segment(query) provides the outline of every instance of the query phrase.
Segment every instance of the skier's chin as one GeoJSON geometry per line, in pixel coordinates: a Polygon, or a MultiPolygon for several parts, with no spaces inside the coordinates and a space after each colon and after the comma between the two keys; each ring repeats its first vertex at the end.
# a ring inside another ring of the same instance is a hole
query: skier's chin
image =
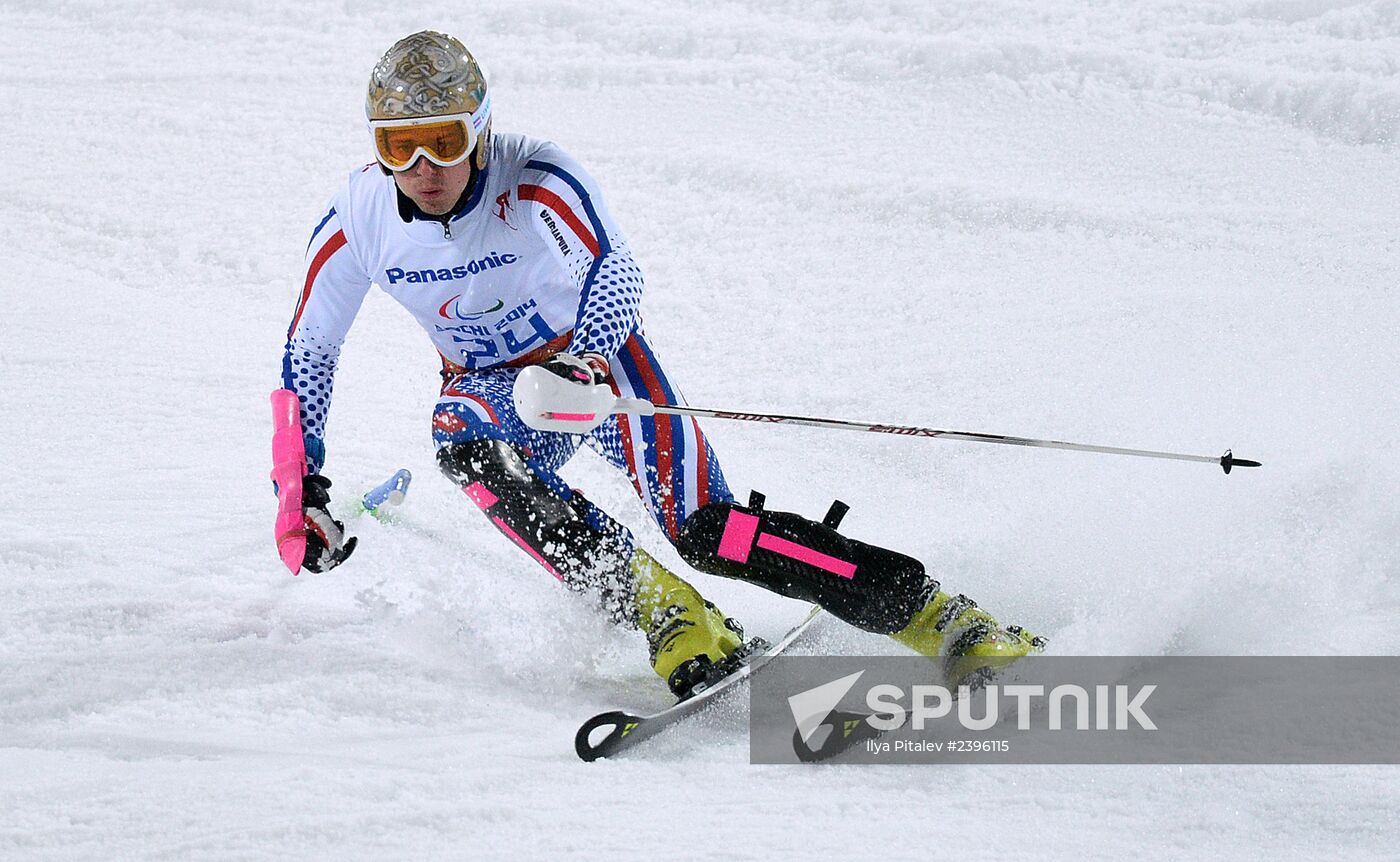
{"type": "Polygon", "coordinates": [[[441,167],[421,159],[408,170],[395,175],[394,179],[399,189],[424,213],[433,216],[444,215],[452,210],[472,178],[472,165],[468,162],[446,168],[441,167]]]}
{"type": "Polygon", "coordinates": [[[452,203],[446,191],[440,189],[429,191],[419,191],[410,196],[422,211],[430,215],[442,215],[449,211],[452,203]]]}

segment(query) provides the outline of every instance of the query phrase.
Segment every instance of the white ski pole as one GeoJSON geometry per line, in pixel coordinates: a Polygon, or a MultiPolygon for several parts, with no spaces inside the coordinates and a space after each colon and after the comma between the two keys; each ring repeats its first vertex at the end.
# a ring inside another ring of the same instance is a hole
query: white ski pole
{"type": "Polygon", "coordinates": [[[1096,445],[1002,435],[833,419],[710,409],[678,405],[658,404],[641,399],[618,398],[611,412],[645,415],[662,414],[816,427],[964,441],[1187,461],[1218,464],[1228,475],[1234,467],[1260,467],[1259,461],[1236,458],[1229,449],[1221,457],[1096,445]]]}

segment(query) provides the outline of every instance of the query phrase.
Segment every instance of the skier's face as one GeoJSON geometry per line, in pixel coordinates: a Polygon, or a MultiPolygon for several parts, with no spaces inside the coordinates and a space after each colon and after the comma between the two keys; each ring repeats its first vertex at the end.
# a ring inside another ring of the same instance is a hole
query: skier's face
{"type": "Polygon", "coordinates": [[[392,174],[399,189],[425,213],[432,215],[441,215],[449,212],[459,199],[472,177],[472,159],[450,167],[441,167],[420,156],[409,169],[392,174]]]}

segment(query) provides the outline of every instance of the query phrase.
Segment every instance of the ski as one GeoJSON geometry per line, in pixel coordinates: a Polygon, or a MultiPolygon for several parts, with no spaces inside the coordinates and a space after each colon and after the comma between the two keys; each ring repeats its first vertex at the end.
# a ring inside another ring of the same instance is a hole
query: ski
{"type": "Polygon", "coordinates": [[[884,735],[883,731],[877,730],[867,722],[871,715],[836,709],[830,712],[808,739],[804,740],[800,731],[794,731],[793,748],[799,760],[808,763],[820,762],[834,758],[850,750],[866,740],[877,739],[884,735]],[[825,733],[820,732],[822,728],[826,729],[825,733]]]}
{"type": "MultiPolygon", "coordinates": [[[[863,742],[879,739],[888,732],[877,729],[868,722],[872,714],[833,709],[805,740],[800,730],[795,730],[793,736],[793,748],[799,760],[808,763],[816,763],[837,758],[863,742]]],[[[968,683],[970,690],[975,691],[985,686],[998,677],[999,673],[987,668],[982,668],[974,672],[968,683]]],[[[954,690],[952,700],[957,701],[962,694],[960,686],[954,690]]]]}
{"type": "Polygon", "coordinates": [[[698,687],[690,697],[654,714],[640,716],[617,710],[601,713],[584,722],[575,735],[575,749],[581,759],[589,762],[616,754],[662,731],[736,689],[755,672],[785,650],[804,633],[821,612],[820,607],[813,606],[805,618],[790,630],[776,643],[758,650],[739,666],[717,680],[698,687]],[[606,734],[595,743],[589,740],[601,728],[610,728],[606,734]]]}

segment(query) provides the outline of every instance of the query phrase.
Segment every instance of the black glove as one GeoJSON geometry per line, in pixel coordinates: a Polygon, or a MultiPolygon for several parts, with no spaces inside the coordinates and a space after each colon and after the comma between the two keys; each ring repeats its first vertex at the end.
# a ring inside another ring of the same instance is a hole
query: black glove
{"type": "Polygon", "coordinates": [[[305,477],[303,481],[303,509],[307,543],[303,566],[308,572],[319,573],[332,569],[348,558],[356,547],[357,537],[346,537],[343,523],[333,519],[327,508],[330,501],[329,489],[332,482],[322,475],[314,474],[305,477]]]}
{"type": "Polygon", "coordinates": [[[544,362],[542,367],[562,378],[583,385],[592,385],[604,383],[609,376],[609,364],[601,354],[589,353],[578,355],[559,353],[544,362]]]}

